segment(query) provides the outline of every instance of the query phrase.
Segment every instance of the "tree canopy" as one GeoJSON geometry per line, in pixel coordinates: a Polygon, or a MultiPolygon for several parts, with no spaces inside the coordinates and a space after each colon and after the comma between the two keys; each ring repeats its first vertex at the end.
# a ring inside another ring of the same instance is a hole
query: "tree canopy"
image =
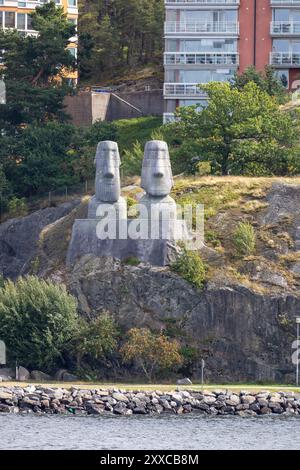
{"type": "Polygon", "coordinates": [[[163,0],[81,0],[79,6],[81,13],[79,19],[79,62],[81,77],[100,79],[109,77],[122,69],[156,62],[160,64],[162,60],[163,40],[163,34],[164,4],[163,0]]]}
{"type": "Polygon", "coordinates": [[[75,25],[69,21],[62,8],[58,6],[52,1],[36,9],[31,15],[32,19],[32,27],[37,31],[37,35],[22,35],[14,30],[0,30],[0,50],[3,50],[4,76],[6,87],[6,104],[0,104],[0,128],[10,133],[16,133],[20,127],[35,122],[42,124],[53,119],[63,120],[67,118],[63,108],[63,99],[70,90],[66,76],[67,71],[74,71],[76,66],[74,57],[67,48],[71,37],[76,34],[75,25]]]}
{"type": "Polygon", "coordinates": [[[290,114],[280,108],[276,98],[271,96],[251,80],[241,88],[233,87],[228,83],[220,83],[214,82],[201,87],[208,94],[208,105],[199,112],[195,107],[184,107],[179,109],[178,114],[181,120],[170,126],[171,132],[181,139],[186,146],[190,142],[190,158],[198,156],[199,160],[211,162],[213,173],[230,174],[259,175],[284,175],[299,172],[300,164],[300,151],[298,142],[299,128],[298,119],[293,119],[290,114]]]}

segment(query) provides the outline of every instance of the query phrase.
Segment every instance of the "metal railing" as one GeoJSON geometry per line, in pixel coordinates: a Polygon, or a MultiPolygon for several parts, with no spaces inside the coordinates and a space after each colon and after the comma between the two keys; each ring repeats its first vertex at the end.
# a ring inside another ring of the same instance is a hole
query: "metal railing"
{"type": "Polygon", "coordinates": [[[300,5],[300,0],[271,0],[271,5],[280,6],[296,6],[300,5]]]}
{"type": "Polygon", "coordinates": [[[165,5],[172,4],[190,4],[209,5],[219,5],[217,4],[226,5],[238,5],[240,4],[240,0],[165,0],[165,5]]]}
{"type": "Polygon", "coordinates": [[[210,34],[214,33],[221,34],[239,34],[239,22],[213,22],[193,21],[183,22],[165,21],[165,33],[189,33],[210,34]]]}
{"type": "Polygon", "coordinates": [[[276,66],[284,66],[299,67],[300,65],[300,53],[289,53],[273,52],[271,53],[270,54],[270,64],[276,66]]]}
{"type": "Polygon", "coordinates": [[[202,97],[202,100],[203,99],[207,98],[207,94],[201,89],[201,84],[193,83],[165,83],[164,86],[164,96],[193,96],[202,97]]]}
{"type": "Polygon", "coordinates": [[[298,21],[295,22],[291,21],[292,22],[284,21],[273,21],[275,22],[271,22],[271,34],[290,35],[300,35],[300,22],[298,21]]]}
{"type": "Polygon", "coordinates": [[[239,65],[239,53],[207,53],[197,52],[193,53],[177,52],[166,52],[164,55],[164,64],[167,65],[232,65],[236,66],[239,65]]]}

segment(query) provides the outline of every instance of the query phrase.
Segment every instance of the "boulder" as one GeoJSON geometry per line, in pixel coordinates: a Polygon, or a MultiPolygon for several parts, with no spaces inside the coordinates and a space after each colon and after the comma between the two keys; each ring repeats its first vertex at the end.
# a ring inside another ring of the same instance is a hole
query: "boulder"
{"type": "Polygon", "coordinates": [[[0,368],[0,376],[2,377],[3,381],[8,381],[15,378],[15,369],[11,368],[0,368]]]}
{"type": "Polygon", "coordinates": [[[41,371],[35,370],[30,373],[30,378],[33,380],[40,382],[46,382],[51,380],[51,376],[41,371]]]}
{"type": "Polygon", "coordinates": [[[127,403],[128,402],[128,398],[124,394],[116,392],[117,393],[113,393],[112,396],[116,401],[117,399],[117,402],[123,402],[127,403]]]}
{"type": "Polygon", "coordinates": [[[19,366],[18,369],[18,380],[22,382],[30,379],[30,373],[25,367],[21,366],[19,366]]]}
{"type": "Polygon", "coordinates": [[[185,378],[177,380],[177,385],[192,385],[192,381],[188,378],[185,378]]]}
{"type": "Polygon", "coordinates": [[[67,371],[63,373],[62,380],[65,382],[75,382],[79,381],[79,378],[75,375],[67,371]]]}

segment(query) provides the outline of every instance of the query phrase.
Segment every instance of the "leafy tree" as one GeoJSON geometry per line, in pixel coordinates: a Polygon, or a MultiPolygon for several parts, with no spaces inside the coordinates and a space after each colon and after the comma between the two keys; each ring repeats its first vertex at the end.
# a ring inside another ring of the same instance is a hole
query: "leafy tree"
{"type": "Polygon", "coordinates": [[[135,361],[143,372],[149,381],[153,380],[154,375],[163,370],[169,370],[179,366],[182,362],[182,358],[180,354],[180,347],[178,342],[169,340],[169,338],[162,334],[156,334],[145,328],[134,328],[129,330],[128,335],[128,339],[122,347],[120,351],[123,357],[124,361],[135,361]]]}
{"type": "Polygon", "coordinates": [[[73,184],[78,182],[78,176],[74,173],[72,165],[73,160],[78,155],[74,151],[73,142],[76,141],[76,128],[71,125],[54,122],[49,122],[43,126],[37,125],[33,125],[26,127],[18,138],[14,150],[14,157],[6,167],[6,173],[7,177],[11,182],[14,192],[20,196],[29,196],[39,192],[45,192],[51,189],[67,184],[73,184]]]}
{"type": "Polygon", "coordinates": [[[213,173],[229,174],[260,175],[288,175],[291,170],[291,161],[296,168],[299,160],[298,131],[299,125],[290,115],[279,107],[276,99],[261,89],[253,82],[249,82],[241,89],[231,87],[229,83],[220,83],[216,82],[201,86],[208,93],[208,106],[199,112],[193,107],[183,107],[177,112],[181,120],[171,125],[171,130],[185,142],[194,143],[199,153],[207,161],[211,161],[213,173]]]}
{"type": "Polygon", "coordinates": [[[82,360],[85,359],[94,361],[100,359],[113,352],[116,348],[117,344],[118,330],[112,317],[106,313],[104,313],[92,321],[81,320],[79,327],[71,342],[72,348],[76,355],[77,368],[80,368],[82,364],[82,360]]]}
{"type": "Polygon", "coordinates": [[[171,267],[173,271],[179,274],[184,279],[192,284],[196,287],[202,289],[207,276],[207,271],[206,267],[201,258],[198,252],[194,251],[188,251],[185,249],[183,249],[181,254],[178,256],[177,260],[173,263],[171,267]]]}
{"type": "Polygon", "coordinates": [[[63,284],[58,285],[46,280],[41,280],[34,276],[29,276],[24,278],[20,278],[14,283],[8,279],[0,290],[0,326],[1,336],[7,345],[10,361],[18,360],[23,366],[31,368],[40,368],[47,371],[51,371],[61,359],[65,343],[72,337],[78,321],[77,312],[77,304],[75,298],[68,294],[63,284]]]}
{"type": "Polygon", "coordinates": [[[41,124],[53,119],[63,120],[67,117],[63,109],[63,102],[65,95],[71,90],[67,84],[66,71],[75,69],[75,62],[74,58],[67,48],[70,38],[76,34],[75,26],[68,19],[62,8],[56,6],[55,2],[51,1],[36,9],[31,15],[32,19],[32,27],[38,32],[38,36],[20,35],[17,31],[5,30],[0,30],[0,50],[3,50],[3,57],[5,69],[6,98],[8,103],[0,105],[0,127],[8,132],[15,131],[26,124],[37,122],[41,124]]]}
{"type": "Polygon", "coordinates": [[[244,73],[240,74],[236,73],[236,74],[232,82],[232,86],[237,89],[242,90],[249,82],[253,82],[259,87],[261,91],[265,91],[271,96],[275,96],[281,104],[288,99],[288,94],[286,89],[282,81],[277,75],[274,69],[270,65],[266,65],[263,72],[257,70],[253,65],[247,68],[244,73]]]}

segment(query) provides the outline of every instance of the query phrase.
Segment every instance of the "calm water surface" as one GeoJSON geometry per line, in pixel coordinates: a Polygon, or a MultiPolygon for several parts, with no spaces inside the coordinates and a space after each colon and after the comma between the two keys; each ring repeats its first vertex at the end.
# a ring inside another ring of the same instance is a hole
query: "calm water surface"
{"type": "Polygon", "coordinates": [[[146,417],[142,416],[122,417],[91,417],[8,415],[0,415],[0,449],[67,449],[71,450],[82,449],[106,450],[139,449],[145,450],[164,449],[187,450],[212,449],[300,449],[300,418],[274,417],[246,418],[232,417],[170,416],[146,417]]]}

